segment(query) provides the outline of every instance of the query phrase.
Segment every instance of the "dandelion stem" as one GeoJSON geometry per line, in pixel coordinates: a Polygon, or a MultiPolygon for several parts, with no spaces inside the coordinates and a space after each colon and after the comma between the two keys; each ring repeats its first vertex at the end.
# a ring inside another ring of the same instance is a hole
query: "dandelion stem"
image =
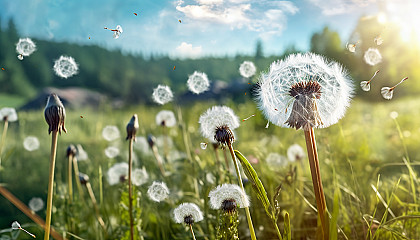
{"type": "MultiPolygon", "coordinates": [[[[79,178],[79,173],[77,159],[75,156],[72,156],[73,165],[75,177],[76,180],[80,179],[79,178]]],[[[84,202],[84,195],[82,187],[80,181],[76,181],[76,184],[78,188],[79,194],[79,198],[83,199],[84,202]]]]}
{"type": "Polygon", "coordinates": [[[160,170],[162,175],[165,176],[166,176],[166,173],[162,163],[162,158],[159,153],[157,148],[154,144],[152,147],[152,149],[153,153],[158,164],[158,166],[160,170]]]}
{"type": "Polygon", "coordinates": [[[100,215],[100,214],[96,199],[91,185],[90,182],[87,182],[86,185],[87,190],[91,200],[92,204],[94,208],[97,219],[103,230],[105,235],[107,235],[106,227],[104,222],[100,215]]]}
{"type": "Polygon", "coordinates": [[[163,125],[162,128],[163,142],[164,158],[166,161],[167,163],[168,161],[168,153],[169,149],[168,151],[169,146],[168,142],[167,129],[165,125],[163,125]]]}
{"type": "MultiPolygon", "coordinates": [[[[130,138],[129,141],[129,163],[128,178],[128,182],[129,200],[129,207],[130,225],[130,239],[133,240],[134,238],[134,226],[133,219],[132,200],[132,186],[131,182],[132,172],[132,161],[133,143],[133,138],[130,138]]],[[[164,173],[164,169],[162,173],[163,175],[164,173]]],[[[161,167],[161,166],[162,165],[158,166],[161,167]]]]}
{"type": "Polygon", "coordinates": [[[68,159],[68,186],[69,202],[71,203],[73,199],[73,195],[72,178],[72,162],[73,154],[69,154],[68,159]]]}
{"type": "Polygon", "coordinates": [[[0,171],[2,167],[1,168],[2,158],[2,150],[3,146],[5,143],[8,127],[8,119],[6,119],[8,118],[4,119],[4,126],[2,135],[1,139],[0,148],[0,171]]]}
{"type": "MultiPolygon", "coordinates": [[[[245,193],[245,190],[242,181],[242,179],[238,165],[234,152],[232,145],[230,141],[229,142],[228,140],[227,145],[231,154],[232,159],[234,163],[235,169],[237,174],[239,185],[244,193],[245,193]]],[[[249,207],[245,207],[246,214],[248,225],[250,232],[251,238],[252,240],[256,240],[257,239],[255,233],[249,209],[249,207]]]]}
{"type": "Polygon", "coordinates": [[[226,148],[223,148],[223,152],[225,161],[226,167],[229,173],[230,173],[230,169],[227,155],[226,150],[226,148]]]}
{"type": "Polygon", "coordinates": [[[189,226],[193,239],[196,240],[192,226],[192,224],[189,224],[189,226]]]}
{"type": "Polygon", "coordinates": [[[54,173],[56,156],[57,142],[58,130],[54,130],[53,129],[52,134],[51,152],[50,159],[49,178],[48,193],[47,202],[46,217],[46,221],[44,240],[49,240],[52,211],[53,190],[54,180],[54,173]]]}
{"type": "Polygon", "coordinates": [[[319,217],[321,221],[322,228],[323,234],[323,239],[328,240],[329,238],[329,219],[327,211],[326,203],[322,185],[320,170],[315,138],[314,132],[312,127],[307,130],[304,130],[307,149],[310,167],[312,179],[316,201],[319,217]]]}

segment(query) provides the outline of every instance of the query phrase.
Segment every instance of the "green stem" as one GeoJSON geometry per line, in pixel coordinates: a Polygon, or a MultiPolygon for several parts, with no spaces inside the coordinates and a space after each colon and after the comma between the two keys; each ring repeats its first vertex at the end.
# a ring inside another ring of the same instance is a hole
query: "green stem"
{"type": "Polygon", "coordinates": [[[59,131],[55,130],[52,132],[52,136],[51,153],[50,158],[49,179],[48,192],[47,203],[45,227],[45,231],[44,240],[49,240],[52,211],[53,190],[54,180],[54,173],[56,156],[57,140],[58,132],[59,131]]]}
{"type": "Polygon", "coordinates": [[[129,207],[130,225],[130,239],[133,240],[134,238],[134,223],[133,219],[132,200],[132,186],[131,182],[132,172],[132,161],[133,143],[133,138],[130,138],[129,141],[129,163],[128,178],[128,182],[129,200],[129,207]]]}
{"type": "Polygon", "coordinates": [[[8,127],[8,121],[6,118],[4,121],[4,127],[1,139],[0,148],[0,171],[2,167],[1,168],[2,158],[2,152],[3,146],[5,143],[8,127]]]}

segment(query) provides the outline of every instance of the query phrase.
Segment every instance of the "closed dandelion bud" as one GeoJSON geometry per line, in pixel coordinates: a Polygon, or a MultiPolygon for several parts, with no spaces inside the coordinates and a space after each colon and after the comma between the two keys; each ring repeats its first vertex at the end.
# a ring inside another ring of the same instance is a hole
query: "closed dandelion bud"
{"type": "Polygon", "coordinates": [[[150,147],[150,148],[154,148],[153,147],[156,143],[157,140],[156,139],[152,134],[149,134],[147,140],[150,147]]]}
{"type": "Polygon", "coordinates": [[[89,181],[89,179],[88,175],[83,173],[79,173],[79,180],[82,185],[86,185],[89,181]]]}
{"type": "Polygon", "coordinates": [[[193,203],[181,203],[174,211],[174,218],[175,222],[180,223],[184,223],[188,225],[192,225],[193,223],[198,222],[203,220],[203,215],[201,211],[197,205],[193,203]]]}
{"type": "Polygon", "coordinates": [[[67,149],[66,152],[66,156],[68,157],[72,156],[72,157],[76,156],[77,152],[77,148],[72,144],[70,144],[67,149]]]}
{"type": "Polygon", "coordinates": [[[126,141],[127,140],[131,139],[135,141],[135,136],[137,131],[139,127],[138,119],[137,114],[134,114],[129,122],[126,127],[127,133],[126,141]]]}
{"type": "Polygon", "coordinates": [[[44,110],[44,116],[46,121],[49,126],[49,134],[54,131],[56,131],[61,134],[61,131],[67,132],[67,131],[64,124],[66,115],[64,106],[63,105],[58,96],[54,93],[52,93],[48,98],[46,106],[44,110]]]}

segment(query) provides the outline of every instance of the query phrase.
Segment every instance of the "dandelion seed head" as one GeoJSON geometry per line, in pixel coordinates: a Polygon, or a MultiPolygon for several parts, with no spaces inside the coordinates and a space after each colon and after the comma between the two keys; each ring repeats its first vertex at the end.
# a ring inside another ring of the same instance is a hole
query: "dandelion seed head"
{"type": "Polygon", "coordinates": [[[128,171],[128,164],[125,162],[120,162],[122,163],[117,163],[112,166],[112,167],[108,169],[107,174],[108,181],[110,185],[114,185],[119,183],[122,177],[123,177],[124,180],[126,175],[127,177],[128,171]]]}
{"type": "Polygon", "coordinates": [[[108,125],[103,128],[102,135],[105,140],[109,141],[113,141],[119,138],[120,138],[120,132],[117,126],[112,125],[108,125]]]}
{"type": "Polygon", "coordinates": [[[239,70],[240,75],[246,78],[249,78],[256,74],[256,68],[253,62],[249,61],[245,61],[240,65],[239,70]]]}
{"type": "Polygon", "coordinates": [[[176,125],[176,120],[175,116],[173,112],[168,110],[161,110],[156,116],[156,124],[161,126],[172,127],[176,125]]]}
{"type": "Polygon", "coordinates": [[[353,94],[353,88],[351,80],[346,72],[341,65],[335,62],[327,62],[325,58],[319,55],[311,53],[304,54],[294,54],[290,55],[283,60],[272,63],[268,72],[261,75],[259,81],[256,100],[260,109],[268,120],[275,125],[283,127],[296,127],[296,129],[310,127],[324,128],[336,123],[339,119],[343,117],[347,107],[353,94]]]}
{"type": "Polygon", "coordinates": [[[76,149],[76,159],[79,161],[84,161],[88,159],[88,155],[86,151],[83,148],[81,144],[77,144],[76,149]]]}
{"type": "Polygon", "coordinates": [[[152,96],[153,100],[157,103],[161,105],[163,105],[173,100],[173,94],[169,86],[163,85],[158,85],[154,90],[152,96]]]}
{"type": "Polygon", "coordinates": [[[381,87],[381,94],[383,98],[387,100],[391,100],[393,96],[393,92],[394,88],[387,87],[383,87],[382,89],[381,87]]]}
{"type": "Polygon", "coordinates": [[[136,186],[140,186],[144,184],[148,181],[149,177],[149,176],[145,168],[144,167],[140,169],[135,169],[132,173],[132,183],[136,186]]]}
{"type": "Polygon", "coordinates": [[[277,153],[271,152],[273,153],[269,153],[266,158],[266,163],[271,166],[286,167],[288,163],[288,159],[284,156],[277,153]]]}
{"type": "Polygon", "coordinates": [[[15,220],[12,224],[12,229],[17,230],[17,229],[21,229],[21,225],[16,221],[15,220]]]}
{"type": "Polygon", "coordinates": [[[16,45],[16,51],[22,58],[23,60],[23,56],[29,56],[36,50],[36,46],[34,42],[29,38],[20,38],[17,44],[16,45]]]}
{"type": "Polygon", "coordinates": [[[233,199],[240,208],[242,208],[249,207],[250,203],[249,198],[242,190],[238,185],[232,184],[223,184],[218,186],[214,189],[210,191],[209,195],[210,201],[210,206],[214,209],[221,209],[224,201],[233,199]]]}
{"type": "Polygon", "coordinates": [[[35,197],[31,199],[28,204],[29,207],[32,211],[37,212],[43,209],[44,207],[44,202],[41,198],[35,197]]]}
{"type": "Polygon", "coordinates": [[[142,154],[147,156],[152,154],[150,149],[149,144],[146,138],[142,136],[138,136],[140,137],[136,137],[136,141],[134,142],[133,147],[141,152],[142,154]]]}
{"type": "Polygon", "coordinates": [[[232,109],[226,106],[214,106],[209,109],[201,115],[199,119],[200,127],[201,132],[203,136],[213,142],[216,140],[214,139],[216,132],[217,128],[224,126],[228,128],[233,131],[235,129],[239,127],[240,123],[239,118],[235,114],[232,109]]]}
{"type": "Polygon", "coordinates": [[[75,60],[71,57],[67,56],[60,56],[60,58],[56,60],[54,64],[53,69],[57,76],[61,77],[62,78],[68,78],[78,73],[78,65],[75,60]]]}
{"type": "Polygon", "coordinates": [[[112,146],[108,147],[104,150],[105,155],[109,158],[113,158],[117,157],[120,153],[120,152],[119,148],[112,146]]]}
{"type": "Polygon", "coordinates": [[[390,114],[390,116],[392,119],[396,119],[398,116],[398,112],[394,111],[393,110],[390,114]]]}
{"type": "Polygon", "coordinates": [[[304,150],[303,149],[300,145],[296,144],[294,144],[290,146],[287,151],[287,156],[289,160],[289,161],[293,162],[297,161],[301,161],[305,156],[304,150]]]}
{"type": "Polygon", "coordinates": [[[193,224],[191,223],[199,222],[203,220],[203,215],[201,211],[197,205],[193,203],[181,203],[174,211],[174,219],[176,223],[185,223],[189,225],[193,224]]]}
{"type": "Polygon", "coordinates": [[[162,201],[167,198],[169,194],[169,190],[165,183],[164,182],[160,182],[154,181],[149,187],[147,193],[150,199],[156,202],[158,202],[162,201]]]}
{"type": "Polygon", "coordinates": [[[378,49],[374,48],[370,48],[365,52],[364,57],[364,59],[367,64],[373,66],[381,62],[382,61],[382,57],[378,49]]]}
{"type": "Polygon", "coordinates": [[[40,145],[40,143],[37,137],[33,136],[29,136],[25,138],[23,144],[24,148],[28,151],[33,151],[39,149],[40,145]]]}
{"type": "Polygon", "coordinates": [[[187,81],[187,86],[190,91],[196,94],[199,94],[208,90],[210,85],[207,75],[206,73],[196,71],[191,75],[189,75],[189,77],[187,81]]]}
{"type": "Polygon", "coordinates": [[[4,120],[3,121],[7,119],[8,122],[14,122],[18,120],[18,117],[15,108],[5,107],[0,110],[0,120],[4,120]]]}

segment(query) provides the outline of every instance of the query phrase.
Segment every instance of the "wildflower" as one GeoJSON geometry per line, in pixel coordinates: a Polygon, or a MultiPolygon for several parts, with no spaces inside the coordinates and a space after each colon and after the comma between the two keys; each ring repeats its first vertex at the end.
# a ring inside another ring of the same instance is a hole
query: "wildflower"
{"type": "Polygon", "coordinates": [[[133,178],[132,181],[135,186],[140,186],[144,184],[148,181],[149,177],[149,176],[145,168],[144,167],[141,169],[135,169],[132,174],[133,174],[133,178]]]}
{"type": "Polygon", "coordinates": [[[120,162],[122,163],[117,163],[112,166],[107,172],[107,176],[109,184],[112,185],[118,184],[121,180],[124,180],[128,173],[128,164],[125,162],[120,162]]]}
{"type": "Polygon", "coordinates": [[[156,116],[156,124],[161,126],[172,127],[176,125],[176,120],[175,116],[173,112],[168,110],[161,110],[156,116]]]}
{"type": "Polygon", "coordinates": [[[335,62],[327,63],[323,57],[312,53],[294,54],[283,60],[272,63],[268,74],[262,74],[259,83],[259,88],[257,92],[257,100],[259,107],[263,112],[266,118],[274,124],[283,127],[302,128],[306,129],[312,127],[324,128],[336,123],[344,114],[346,109],[349,105],[353,90],[351,85],[351,81],[341,65],[335,62]],[[291,109],[288,108],[292,105],[291,109]]]}
{"type": "Polygon", "coordinates": [[[48,98],[46,106],[44,110],[44,113],[45,119],[49,126],[49,134],[53,131],[58,131],[61,135],[61,131],[67,132],[67,131],[64,125],[66,114],[64,106],[57,95],[53,92],[48,98]]]}
{"type": "Polygon", "coordinates": [[[6,121],[7,120],[9,122],[14,122],[18,120],[18,118],[15,108],[5,107],[0,110],[0,120],[6,121]]]}
{"type": "Polygon", "coordinates": [[[127,135],[126,140],[135,140],[135,136],[137,131],[139,127],[138,119],[137,114],[134,114],[130,120],[126,127],[127,135]]]}
{"type": "Polygon", "coordinates": [[[382,61],[382,57],[378,49],[374,48],[370,48],[365,52],[364,57],[364,59],[366,63],[372,66],[373,66],[381,62],[382,61]]]}
{"type": "Polygon", "coordinates": [[[198,222],[203,220],[203,215],[201,211],[197,205],[193,203],[181,203],[174,211],[174,219],[176,223],[184,223],[188,225],[192,225],[193,223],[198,222]]]}
{"type": "Polygon", "coordinates": [[[234,114],[233,110],[228,107],[224,106],[213,106],[200,116],[199,122],[202,135],[207,138],[211,141],[215,140],[217,142],[222,143],[226,143],[229,139],[232,143],[234,139],[234,133],[231,131],[239,127],[239,118],[234,114]]]}
{"type": "Polygon", "coordinates": [[[164,182],[160,182],[154,181],[149,187],[147,193],[150,199],[156,202],[158,202],[162,201],[167,198],[169,194],[169,190],[164,182]]]}
{"type": "Polygon", "coordinates": [[[270,153],[269,153],[266,159],[267,164],[268,164],[272,166],[278,166],[283,167],[287,166],[288,162],[288,159],[284,156],[281,155],[277,153],[272,153],[274,152],[270,153]]]}
{"type": "Polygon", "coordinates": [[[60,56],[60,58],[56,60],[55,60],[54,64],[53,69],[57,76],[61,77],[62,78],[68,78],[78,73],[78,65],[72,57],[66,56],[60,56]]]}
{"type": "Polygon", "coordinates": [[[24,147],[27,151],[32,151],[36,150],[40,147],[40,143],[37,137],[33,136],[29,136],[25,138],[23,143],[24,147]]]}
{"type": "Polygon", "coordinates": [[[119,155],[120,151],[119,148],[112,146],[109,147],[104,150],[105,155],[109,158],[114,158],[119,155]]]}
{"type": "Polygon", "coordinates": [[[172,101],[173,99],[173,94],[169,86],[163,85],[158,85],[153,91],[152,97],[155,102],[161,105],[165,104],[172,101]]]}
{"type": "Polygon", "coordinates": [[[187,86],[190,91],[196,94],[199,94],[208,90],[210,85],[208,78],[206,74],[202,72],[195,71],[192,75],[189,75],[189,77],[187,81],[187,86]]]}
{"type": "Polygon", "coordinates": [[[214,189],[210,191],[209,195],[210,201],[210,206],[214,209],[221,209],[228,212],[234,212],[236,209],[236,207],[243,208],[250,206],[249,198],[246,194],[238,185],[232,184],[223,184],[218,186],[214,189]]]}
{"type": "Polygon", "coordinates": [[[296,144],[294,144],[290,146],[287,151],[287,156],[289,160],[289,161],[293,162],[297,161],[301,161],[304,158],[305,154],[303,149],[300,145],[296,144]]]}
{"type": "Polygon", "coordinates": [[[120,138],[120,132],[118,128],[115,126],[113,125],[109,125],[103,128],[102,135],[105,140],[110,141],[116,140],[116,139],[120,138]]]}
{"type": "Polygon", "coordinates": [[[16,45],[16,52],[19,54],[18,57],[19,60],[23,60],[23,57],[29,56],[36,50],[36,46],[34,42],[29,38],[20,38],[17,44],[16,45]]]}
{"type": "Polygon", "coordinates": [[[239,69],[240,75],[246,78],[249,78],[256,74],[256,68],[253,62],[249,61],[245,61],[240,65],[239,69]]]}
{"type": "Polygon", "coordinates": [[[399,83],[392,87],[385,87],[381,88],[381,94],[383,97],[383,98],[388,100],[392,99],[393,95],[393,92],[395,88],[403,82],[409,78],[407,77],[406,77],[402,79],[399,83]]]}
{"type": "Polygon", "coordinates": [[[35,212],[42,210],[44,207],[44,203],[42,199],[37,197],[32,198],[29,202],[28,205],[31,210],[35,212]]]}

